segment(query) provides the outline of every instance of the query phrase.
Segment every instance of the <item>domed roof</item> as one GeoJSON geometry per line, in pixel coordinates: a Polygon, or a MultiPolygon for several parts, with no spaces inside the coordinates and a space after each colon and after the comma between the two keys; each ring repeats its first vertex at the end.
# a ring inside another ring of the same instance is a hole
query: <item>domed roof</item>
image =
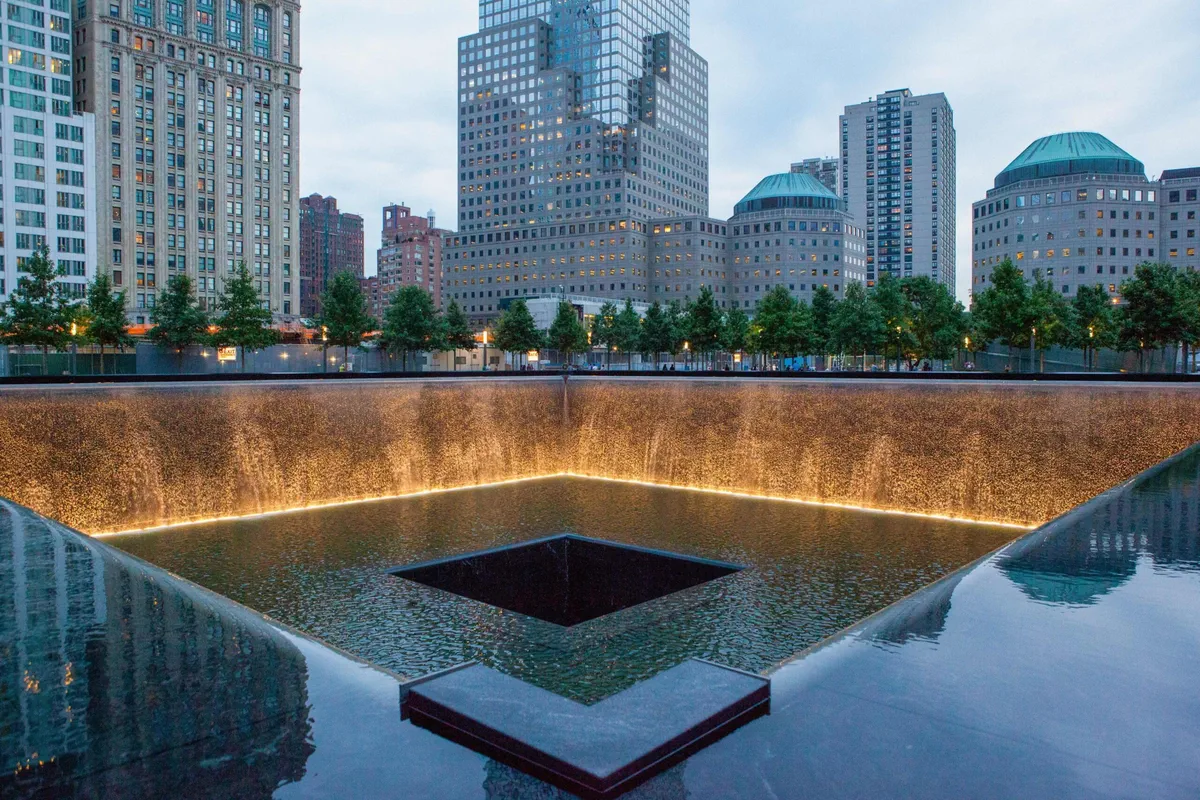
{"type": "Polygon", "coordinates": [[[735,214],[779,208],[820,208],[841,210],[841,200],[818,180],[807,174],[790,172],[767,176],[735,206],[735,214]]]}
{"type": "Polygon", "coordinates": [[[1098,133],[1084,132],[1070,132],[1044,137],[1034,142],[995,178],[995,188],[1000,188],[1020,181],[1083,173],[1134,175],[1145,175],[1145,165],[1098,133]]]}

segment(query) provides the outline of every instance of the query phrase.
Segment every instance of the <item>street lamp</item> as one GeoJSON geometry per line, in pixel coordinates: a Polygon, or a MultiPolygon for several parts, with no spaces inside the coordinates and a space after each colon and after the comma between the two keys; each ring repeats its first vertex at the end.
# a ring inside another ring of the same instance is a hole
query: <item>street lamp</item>
{"type": "Polygon", "coordinates": [[[488,330],[485,328],[483,332],[483,370],[484,372],[488,371],[488,347],[489,341],[488,330]]]}
{"type": "Polygon", "coordinates": [[[1036,348],[1037,328],[1033,326],[1032,330],[1031,341],[1031,348],[1030,350],[1031,356],[1030,373],[1034,372],[1036,369],[1036,348]]]}
{"type": "Polygon", "coordinates": [[[327,351],[328,345],[328,327],[322,324],[321,329],[322,348],[323,360],[323,373],[327,373],[328,369],[328,355],[327,351]]]}

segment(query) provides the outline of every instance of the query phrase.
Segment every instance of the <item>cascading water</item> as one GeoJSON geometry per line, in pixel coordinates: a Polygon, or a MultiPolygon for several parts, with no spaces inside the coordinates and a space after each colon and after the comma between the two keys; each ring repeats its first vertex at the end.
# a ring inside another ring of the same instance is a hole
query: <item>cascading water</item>
{"type": "Polygon", "coordinates": [[[543,379],[188,385],[0,390],[0,494],[82,530],[99,533],[567,473],[999,522],[1034,524],[1047,520],[1200,440],[1200,387],[1087,384],[1008,385],[936,383],[575,378],[562,387],[557,375],[543,379]]]}

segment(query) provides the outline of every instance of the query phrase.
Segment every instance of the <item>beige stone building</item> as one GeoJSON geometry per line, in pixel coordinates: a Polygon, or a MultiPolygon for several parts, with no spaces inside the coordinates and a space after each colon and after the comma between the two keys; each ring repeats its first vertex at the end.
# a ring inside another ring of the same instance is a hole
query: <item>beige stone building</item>
{"type": "Polygon", "coordinates": [[[201,305],[211,310],[238,262],[246,261],[264,303],[282,323],[299,314],[299,3],[289,0],[98,0],[76,8],[74,47],[76,110],[95,113],[98,184],[98,269],[109,271],[117,288],[128,291],[130,321],[145,325],[171,276],[184,273],[194,278],[201,305]]]}

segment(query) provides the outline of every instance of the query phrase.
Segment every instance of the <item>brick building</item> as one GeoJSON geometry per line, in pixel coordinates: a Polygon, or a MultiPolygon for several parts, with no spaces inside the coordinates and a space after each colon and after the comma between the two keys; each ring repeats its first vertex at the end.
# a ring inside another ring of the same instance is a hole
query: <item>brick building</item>
{"type": "Polygon", "coordinates": [[[336,198],[315,194],[300,199],[300,314],[308,319],[318,315],[321,297],[332,278],[340,272],[348,271],[361,281],[364,274],[364,221],[362,216],[340,212],[336,198]]]}

